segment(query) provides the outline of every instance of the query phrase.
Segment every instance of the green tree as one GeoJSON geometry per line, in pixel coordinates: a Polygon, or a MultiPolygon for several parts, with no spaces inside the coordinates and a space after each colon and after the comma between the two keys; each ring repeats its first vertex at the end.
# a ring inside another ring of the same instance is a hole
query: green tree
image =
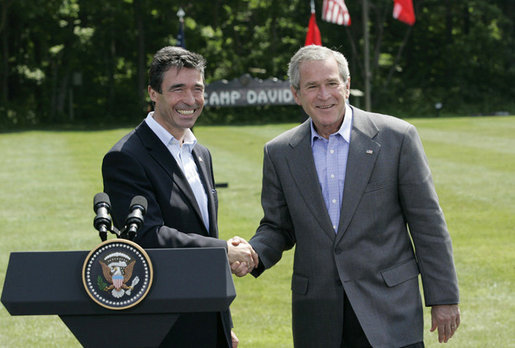
{"type": "MultiPolygon", "coordinates": [[[[148,109],[149,101],[146,95],[146,70],[154,52],[166,45],[175,45],[179,23],[176,13],[180,6],[186,11],[185,30],[187,48],[202,54],[208,59],[206,78],[208,83],[220,79],[235,79],[247,73],[260,78],[286,78],[287,64],[292,54],[303,45],[310,13],[309,0],[276,1],[268,0],[215,0],[203,2],[156,0],[152,1],[134,0],[3,0],[0,5],[0,124],[2,128],[61,123],[109,123],[139,120],[148,109]]],[[[513,22],[515,2],[500,0],[414,0],[417,20],[413,28],[392,18],[393,1],[389,0],[368,0],[370,7],[369,18],[372,109],[401,116],[434,115],[434,103],[441,102],[444,107],[442,112],[452,114],[490,113],[505,110],[513,113],[515,43],[513,22]]],[[[339,50],[347,56],[350,64],[353,88],[364,89],[362,0],[346,1],[352,20],[350,28],[321,21],[322,0],[316,0],[317,19],[324,45],[339,50]]],[[[247,108],[208,109],[201,122],[281,121],[298,118],[298,107],[262,107],[257,109],[247,108]]],[[[352,103],[360,103],[359,99],[351,98],[352,103]]]]}

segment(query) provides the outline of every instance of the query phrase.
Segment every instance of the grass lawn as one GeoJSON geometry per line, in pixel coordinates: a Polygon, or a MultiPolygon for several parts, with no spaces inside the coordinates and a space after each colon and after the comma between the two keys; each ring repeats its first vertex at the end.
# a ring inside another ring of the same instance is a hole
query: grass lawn
{"type": "MultiPolygon", "coordinates": [[[[418,128],[428,155],[436,186],[452,237],[461,293],[462,326],[446,347],[515,347],[515,199],[515,116],[427,119],[410,119],[418,128]]],[[[102,188],[100,166],[103,155],[129,128],[101,131],[31,131],[0,134],[1,163],[0,172],[0,287],[2,289],[10,251],[25,251],[89,250],[99,243],[98,235],[93,228],[92,199],[102,188]]],[[[275,125],[230,127],[224,126],[195,127],[195,133],[200,142],[208,146],[214,156],[215,181],[229,183],[228,188],[219,188],[219,224],[222,238],[226,239],[236,235],[248,239],[253,235],[262,213],[260,205],[262,150],[265,142],[294,125],[275,125]]],[[[291,251],[284,254],[282,260],[258,279],[250,277],[234,278],[238,295],[231,307],[236,332],[240,339],[240,347],[292,347],[290,303],[290,282],[293,255],[291,251]]],[[[57,316],[12,316],[0,305],[0,347],[79,347],[78,342],[57,316]]],[[[427,347],[439,347],[435,333],[429,333],[429,310],[426,310],[425,341],[427,347]]]]}

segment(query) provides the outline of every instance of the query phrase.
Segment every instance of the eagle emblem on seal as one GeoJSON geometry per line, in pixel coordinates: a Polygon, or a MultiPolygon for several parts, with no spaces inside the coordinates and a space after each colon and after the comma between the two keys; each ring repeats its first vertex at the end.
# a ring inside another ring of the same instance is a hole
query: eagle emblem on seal
{"type": "Polygon", "coordinates": [[[130,285],[126,284],[132,279],[133,270],[137,260],[130,260],[129,258],[119,257],[109,257],[110,255],[105,259],[114,259],[107,263],[99,260],[102,270],[103,276],[109,285],[105,284],[102,290],[106,291],[110,291],[114,298],[120,298],[126,294],[131,296],[131,292],[135,285],[139,284],[139,277],[135,276],[130,285]]]}

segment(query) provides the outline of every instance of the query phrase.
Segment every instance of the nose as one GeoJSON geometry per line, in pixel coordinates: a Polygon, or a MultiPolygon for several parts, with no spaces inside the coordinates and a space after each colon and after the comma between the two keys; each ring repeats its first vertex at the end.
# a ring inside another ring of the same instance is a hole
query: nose
{"type": "Polygon", "coordinates": [[[194,93],[191,90],[187,89],[183,97],[183,102],[187,104],[187,105],[191,105],[195,104],[196,101],[194,93]]]}
{"type": "Polygon", "coordinates": [[[326,87],[322,85],[323,86],[320,86],[318,93],[318,98],[324,100],[330,97],[330,94],[327,88],[326,87]]]}

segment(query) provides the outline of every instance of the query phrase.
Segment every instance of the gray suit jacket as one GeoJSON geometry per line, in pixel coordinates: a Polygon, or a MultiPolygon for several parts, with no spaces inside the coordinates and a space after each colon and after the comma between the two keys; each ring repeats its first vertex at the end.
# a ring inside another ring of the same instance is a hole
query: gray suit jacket
{"type": "Polygon", "coordinates": [[[264,151],[262,202],[264,216],[256,233],[250,242],[259,255],[261,266],[252,273],[256,276],[279,261],[283,251],[296,246],[292,279],[292,310],[294,343],[296,347],[340,347],[343,323],[343,291],[347,295],[370,343],[375,347],[400,347],[423,340],[423,317],[418,278],[421,273],[426,305],[455,304],[459,302],[457,281],[452,254],[451,241],[435,190],[425,154],[415,127],[397,118],[365,112],[353,107],[354,114],[339,227],[336,235],[325,206],[311,150],[309,120],[299,126],[284,133],[266,144],[264,151]]]}

